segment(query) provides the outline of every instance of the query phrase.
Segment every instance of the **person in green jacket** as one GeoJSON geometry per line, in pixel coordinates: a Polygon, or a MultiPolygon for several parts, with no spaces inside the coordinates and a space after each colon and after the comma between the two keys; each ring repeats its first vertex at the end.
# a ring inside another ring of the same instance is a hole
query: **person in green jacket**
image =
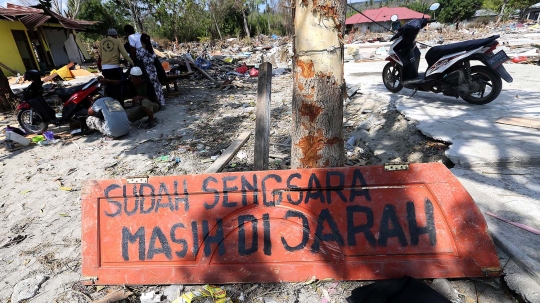
{"type": "MultiPolygon", "coordinates": [[[[100,44],[99,53],[101,64],[101,70],[104,78],[110,80],[122,80],[123,76],[123,72],[120,66],[120,55],[132,65],[134,65],[133,61],[118,38],[117,30],[111,28],[108,30],[107,37],[101,40],[100,44]]],[[[117,85],[108,84],[105,88],[106,95],[120,101],[124,107],[122,98],[121,87],[117,85]]]]}

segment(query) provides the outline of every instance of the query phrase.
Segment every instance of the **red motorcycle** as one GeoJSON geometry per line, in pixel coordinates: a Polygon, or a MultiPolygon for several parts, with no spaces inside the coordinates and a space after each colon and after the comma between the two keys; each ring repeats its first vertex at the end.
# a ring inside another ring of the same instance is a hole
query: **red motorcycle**
{"type": "Polygon", "coordinates": [[[20,125],[28,134],[41,134],[47,130],[49,124],[60,125],[67,123],[77,115],[77,122],[84,122],[86,114],[81,110],[90,108],[92,99],[102,97],[101,89],[101,85],[97,79],[93,79],[84,84],[68,88],[54,88],[54,86],[44,90],[39,71],[32,70],[25,73],[24,78],[33,82],[23,92],[21,101],[17,108],[18,114],[17,118],[20,125]]]}

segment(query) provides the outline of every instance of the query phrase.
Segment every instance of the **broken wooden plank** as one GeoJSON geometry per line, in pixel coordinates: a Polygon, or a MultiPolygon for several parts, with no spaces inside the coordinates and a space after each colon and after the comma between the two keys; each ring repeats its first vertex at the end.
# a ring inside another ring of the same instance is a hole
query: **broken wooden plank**
{"type": "Polygon", "coordinates": [[[352,85],[351,85],[349,89],[348,87],[347,93],[348,97],[351,97],[355,95],[360,88],[360,83],[352,85]]]}
{"type": "Polygon", "coordinates": [[[43,79],[42,80],[43,82],[47,82],[52,80],[59,75],[57,73],[53,73],[43,79]]]}
{"type": "Polygon", "coordinates": [[[214,79],[207,73],[202,69],[198,67],[196,63],[195,63],[191,57],[192,56],[187,56],[183,57],[188,59],[191,64],[193,64],[194,69],[195,68],[204,75],[210,80],[215,82],[216,80],[214,79]]]}
{"type": "Polygon", "coordinates": [[[270,153],[269,156],[271,158],[284,159],[290,157],[289,155],[281,153],[270,153]]]}
{"type": "Polygon", "coordinates": [[[243,145],[249,138],[251,134],[250,130],[245,132],[241,133],[239,137],[234,141],[232,143],[208,169],[206,169],[204,173],[213,173],[220,172],[229,162],[236,154],[243,145]]]}
{"type": "Polygon", "coordinates": [[[508,117],[497,120],[496,123],[509,125],[526,127],[531,128],[540,129],[540,118],[537,119],[527,118],[511,117],[508,117]]]}
{"type": "Polygon", "coordinates": [[[122,290],[124,289],[117,289],[119,290],[114,290],[114,291],[99,299],[93,301],[92,303],[102,303],[117,302],[123,300],[127,298],[134,293],[131,293],[133,292],[122,290]]]}
{"type": "Polygon", "coordinates": [[[192,70],[189,62],[186,57],[187,56],[183,56],[183,58],[185,62],[186,66],[188,70],[188,72],[192,72],[192,70]]]}

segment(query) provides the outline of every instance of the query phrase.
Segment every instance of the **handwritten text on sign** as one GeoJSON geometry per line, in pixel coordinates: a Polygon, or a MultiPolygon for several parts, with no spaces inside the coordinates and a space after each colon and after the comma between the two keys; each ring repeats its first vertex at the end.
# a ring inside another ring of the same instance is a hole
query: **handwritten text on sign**
{"type": "Polygon", "coordinates": [[[410,164],[408,171],[387,171],[381,166],[228,173],[223,174],[152,177],[142,184],[129,184],[126,179],[90,181],[82,190],[82,229],[83,275],[96,284],[148,284],[304,281],[310,277],[355,280],[384,279],[409,275],[420,278],[485,276],[498,274],[500,266],[483,217],[471,197],[449,170],[441,164],[410,164]]]}
{"type": "Polygon", "coordinates": [[[123,258],[105,258],[104,262],[136,261],[195,260],[202,248],[203,257],[231,255],[220,259],[231,259],[253,255],[272,256],[275,251],[292,253],[305,250],[313,254],[319,253],[326,246],[340,247],[347,255],[366,255],[387,251],[389,246],[393,248],[394,254],[424,252],[452,252],[451,246],[436,246],[445,228],[437,228],[436,219],[439,214],[428,191],[422,190],[414,194],[409,193],[411,187],[396,189],[369,187],[361,171],[356,169],[347,174],[340,171],[329,171],[304,175],[298,173],[280,174],[270,173],[261,178],[257,173],[207,176],[200,184],[190,184],[189,180],[179,177],[171,182],[120,185],[112,184],[105,188],[101,202],[102,210],[102,225],[107,234],[116,234],[117,243],[112,243],[122,254],[114,254],[123,258]],[[122,226],[110,223],[111,221],[122,221],[122,226]]]}

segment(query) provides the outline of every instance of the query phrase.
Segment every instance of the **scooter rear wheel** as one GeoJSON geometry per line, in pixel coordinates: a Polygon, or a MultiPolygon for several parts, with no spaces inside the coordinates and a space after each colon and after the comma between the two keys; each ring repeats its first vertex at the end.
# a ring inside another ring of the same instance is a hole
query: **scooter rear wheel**
{"type": "Polygon", "coordinates": [[[48,125],[43,119],[41,115],[35,111],[27,109],[19,111],[17,118],[20,126],[24,129],[26,133],[31,134],[41,134],[47,130],[48,125]],[[30,121],[30,115],[32,115],[32,124],[30,121]]]}
{"type": "Polygon", "coordinates": [[[483,105],[491,102],[497,98],[501,92],[502,88],[502,81],[500,77],[493,71],[489,67],[479,65],[471,67],[471,76],[474,81],[479,82],[485,86],[481,91],[470,94],[462,97],[465,101],[471,104],[478,105],[483,105]]]}
{"type": "Polygon", "coordinates": [[[385,86],[390,92],[395,93],[399,92],[403,87],[402,82],[402,70],[401,66],[394,62],[390,62],[385,65],[382,75],[383,81],[385,86]]]}

